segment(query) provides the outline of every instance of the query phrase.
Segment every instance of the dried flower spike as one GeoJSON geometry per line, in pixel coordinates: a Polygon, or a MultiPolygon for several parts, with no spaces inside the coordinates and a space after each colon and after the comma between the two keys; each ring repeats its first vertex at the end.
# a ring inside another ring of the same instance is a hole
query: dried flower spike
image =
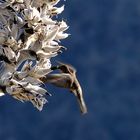
{"type": "Polygon", "coordinates": [[[81,87],[76,77],[76,72],[73,67],[66,64],[61,63],[55,67],[51,65],[51,58],[56,56],[66,50],[66,48],[59,44],[61,40],[66,38],[70,35],[64,32],[68,29],[68,27],[65,21],[56,21],[53,17],[59,14],[64,10],[64,6],[56,7],[56,4],[61,0],[0,0],[0,96],[7,94],[11,95],[14,98],[22,102],[29,101],[39,110],[42,111],[43,105],[47,102],[46,95],[51,95],[46,89],[44,85],[49,83],[59,87],[66,88],[73,92],[77,99],[82,113],[86,113],[87,109],[84,101],[81,87]],[[50,73],[56,69],[62,70],[60,71],[62,72],[54,74],[50,73]]]}

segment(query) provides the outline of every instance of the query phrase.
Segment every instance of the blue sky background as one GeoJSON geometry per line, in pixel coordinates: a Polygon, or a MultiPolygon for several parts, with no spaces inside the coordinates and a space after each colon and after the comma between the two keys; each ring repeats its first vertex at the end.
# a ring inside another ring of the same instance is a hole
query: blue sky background
{"type": "Polygon", "coordinates": [[[44,106],[44,110],[41,112],[37,111],[30,103],[23,104],[15,100],[8,96],[2,97],[0,100],[0,140],[70,140],[140,140],[140,1],[138,0],[67,0],[65,3],[65,10],[61,17],[67,20],[70,27],[68,31],[71,35],[69,38],[62,42],[68,49],[65,53],[58,57],[58,59],[72,64],[76,67],[78,72],[77,74],[83,88],[85,98],[88,108],[89,113],[85,116],[81,116],[79,110],[75,97],[65,90],[51,87],[48,87],[49,91],[54,95],[48,98],[49,104],[44,106]]]}

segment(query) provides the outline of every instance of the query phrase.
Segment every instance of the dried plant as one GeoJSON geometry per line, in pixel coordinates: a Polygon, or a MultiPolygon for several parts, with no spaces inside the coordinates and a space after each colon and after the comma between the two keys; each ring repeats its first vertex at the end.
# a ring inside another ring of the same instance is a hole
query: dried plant
{"type": "Polygon", "coordinates": [[[45,99],[46,94],[51,95],[42,85],[49,83],[62,88],[67,88],[77,96],[78,101],[82,114],[87,112],[86,106],[83,99],[82,90],[78,81],[76,77],[76,73],[75,69],[71,66],[66,64],[61,63],[57,66],[52,66],[50,60],[51,58],[56,56],[64,50],[65,50],[65,47],[60,45],[60,40],[67,38],[69,34],[64,32],[69,28],[64,20],[60,21],[54,20],[53,17],[59,14],[64,10],[64,6],[59,7],[55,7],[60,0],[0,0],[0,78],[0,96],[7,94],[11,95],[14,98],[22,102],[29,101],[39,110],[42,110],[43,106],[47,101],[46,97],[45,99]],[[53,75],[51,72],[57,69],[61,71],[53,75]]]}

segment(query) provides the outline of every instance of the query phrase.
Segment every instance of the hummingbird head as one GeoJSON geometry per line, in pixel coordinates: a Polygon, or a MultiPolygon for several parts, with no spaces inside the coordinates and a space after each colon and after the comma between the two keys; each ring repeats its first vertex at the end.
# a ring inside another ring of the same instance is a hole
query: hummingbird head
{"type": "Polygon", "coordinates": [[[69,73],[69,68],[65,65],[62,65],[58,66],[58,68],[59,69],[64,73],[69,73]]]}
{"type": "Polygon", "coordinates": [[[58,66],[58,70],[59,69],[64,73],[75,74],[76,72],[75,68],[68,64],[59,63],[61,64],[58,66]]]}

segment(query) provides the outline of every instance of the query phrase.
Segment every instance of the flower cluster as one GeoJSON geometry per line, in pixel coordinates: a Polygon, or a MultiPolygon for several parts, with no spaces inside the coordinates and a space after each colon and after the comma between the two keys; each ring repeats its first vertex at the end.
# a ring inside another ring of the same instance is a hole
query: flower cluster
{"type": "Polygon", "coordinates": [[[64,10],[64,6],[60,7],[54,7],[60,0],[0,0],[0,60],[1,64],[0,71],[0,76],[1,96],[7,93],[13,97],[23,102],[26,101],[31,101],[37,109],[42,110],[43,105],[47,102],[44,96],[47,92],[50,95],[47,90],[40,86],[44,84],[39,78],[43,77],[51,72],[51,64],[50,59],[56,56],[61,53],[64,48],[63,46],[59,45],[60,40],[68,37],[68,34],[63,32],[69,28],[64,20],[60,21],[52,20],[53,16],[60,14],[64,10]]]}
{"type": "Polygon", "coordinates": [[[51,95],[45,88],[45,84],[48,83],[52,84],[56,86],[68,89],[76,95],[78,100],[82,114],[87,112],[86,106],[84,102],[81,88],[79,83],[76,77],[74,68],[66,64],[60,64],[60,66],[51,66],[50,59],[56,56],[64,50],[67,49],[59,44],[61,40],[67,38],[69,34],[65,33],[68,27],[65,21],[57,21],[53,17],[59,14],[64,10],[64,6],[56,7],[56,4],[61,0],[0,0],[0,96],[6,95],[6,93],[10,95],[14,98],[22,102],[29,101],[39,110],[42,110],[43,106],[47,101],[45,97],[46,94],[51,95]],[[60,69],[60,73],[56,74],[49,74],[56,69],[60,69]]]}

